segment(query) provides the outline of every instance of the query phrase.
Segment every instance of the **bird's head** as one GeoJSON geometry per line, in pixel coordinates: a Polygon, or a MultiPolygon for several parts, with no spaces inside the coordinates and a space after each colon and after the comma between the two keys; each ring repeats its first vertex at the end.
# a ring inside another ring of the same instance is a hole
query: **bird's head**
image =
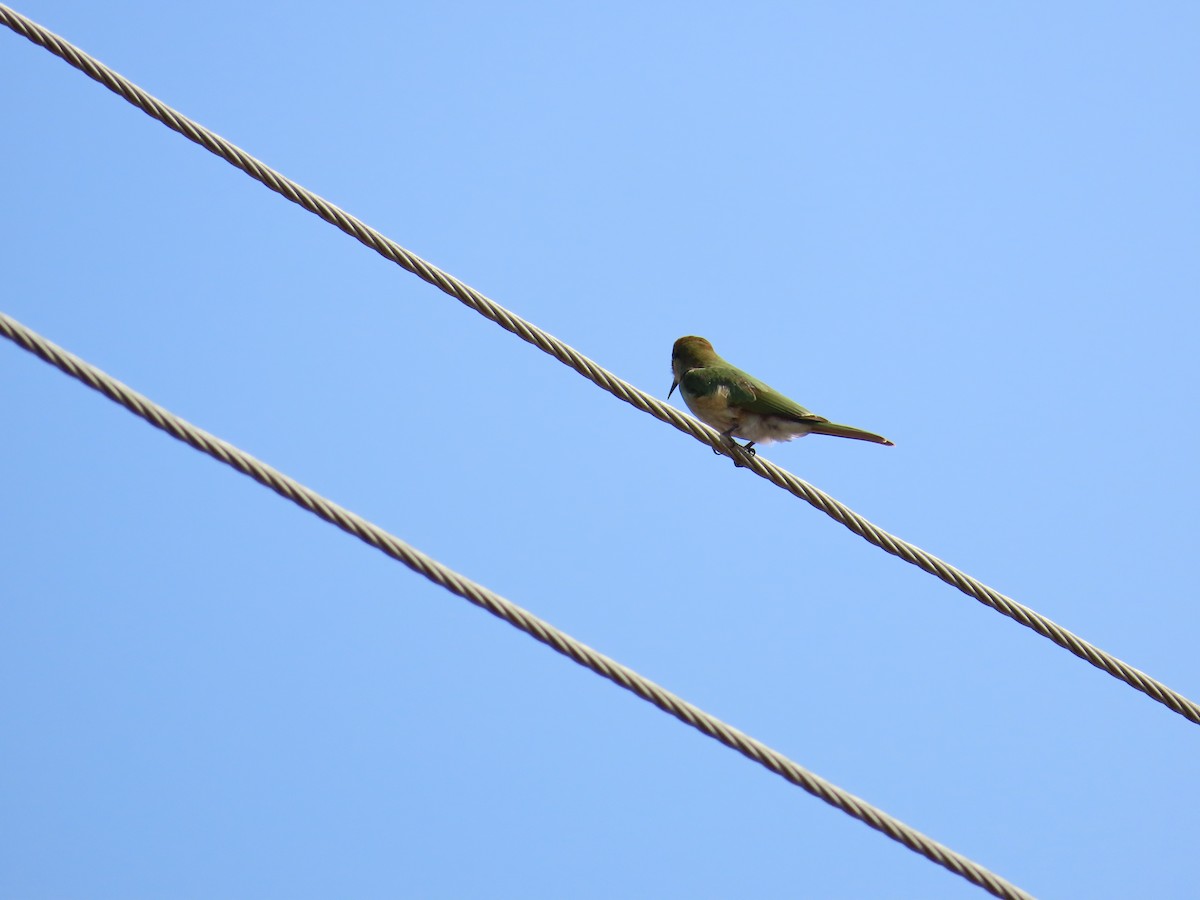
{"type": "Polygon", "coordinates": [[[668,399],[676,388],[686,372],[695,368],[701,368],[719,359],[713,348],[712,344],[705,338],[697,336],[685,336],[678,339],[673,346],[671,366],[674,380],[668,395],[668,399]]]}

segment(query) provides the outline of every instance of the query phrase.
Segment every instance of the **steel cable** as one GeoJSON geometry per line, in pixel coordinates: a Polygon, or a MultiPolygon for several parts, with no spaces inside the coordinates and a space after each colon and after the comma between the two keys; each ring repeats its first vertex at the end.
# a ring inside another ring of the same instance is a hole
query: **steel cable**
{"type": "MultiPolygon", "coordinates": [[[[70,43],[0,3],[0,22],[72,65],[178,133],[213,152],[264,185],[315,214],[397,264],[564,363],[609,393],[725,454],[731,454],[714,430],[638,389],[538,327],[520,317],[331,204],[160,101],[70,43]]],[[[823,491],[761,457],[749,457],[734,450],[743,466],[817,508],[872,544],[916,566],[1035,632],[1199,725],[1200,705],[1178,692],[951,565],[876,526],[823,491]]]]}
{"type": "Polygon", "coordinates": [[[74,378],[93,388],[162,431],[244,474],[296,504],[399,561],[436,584],[482,608],[567,657],[766,768],[822,800],[996,896],[1016,900],[1030,900],[1031,896],[992,872],[823,779],[782,755],[611,659],[585,645],[508,600],[420,552],[397,537],[322,496],[248,454],[167,411],[144,396],[0,312],[0,334],[74,378]]]}

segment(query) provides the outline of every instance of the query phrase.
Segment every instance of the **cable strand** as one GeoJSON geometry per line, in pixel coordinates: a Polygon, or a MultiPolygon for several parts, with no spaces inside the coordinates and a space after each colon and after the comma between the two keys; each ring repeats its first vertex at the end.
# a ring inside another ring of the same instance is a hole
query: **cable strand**
{"type": "Polygon", "coordinates": [[[247,453],[176,416],[154,402],[0,312],[0,335],[97,391],[164,432],[248,476],[288,500],[377,549],[454,594],[473,603],[577,663],[607,679],[845,813],[994,895],[1009,900],[1031,900],[1031,895],[987,869],[818,776],[779,753],[561,631],[508,600],[447,567],[379,527],[322,496],[247,453]]]}
{"type": "MultiPolygon", "coordinates": [[[[373,250],[571,368],[607,392],[726,455],[730,455],[716,431],[631,385],[554,337],[397,244],[366,224],[316,195],[160,101],[70,43],[0,3],[0,22],[57,56],[178,133],[226,160],[259,182],[326,221],[373,250]]],[[[1200,724],[1200,706],[1187,697],[933,555],[881,529],[819,489],[765,459],[738,454],[743,467],[810,504],[872,544],[934,576],[985,605],[1027,627],[1196,724],[1200,724]]]]}

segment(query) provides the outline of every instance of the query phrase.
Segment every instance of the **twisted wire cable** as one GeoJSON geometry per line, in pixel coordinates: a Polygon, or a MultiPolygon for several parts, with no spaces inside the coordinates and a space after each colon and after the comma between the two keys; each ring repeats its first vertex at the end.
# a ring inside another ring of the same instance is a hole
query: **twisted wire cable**
{"type": "Polygon", "coordinates": [[[74,378],[95,389],[162,431],[244,474],[296,504],[400,562],[436,584],[482,608],[567,657],[766,768],[822,800],[995,895],[1012,900],[1031,900],[1031,896],[997,875],[798,765],[783,755],[708,714],[633,671],[585,645],[499,595],[447,567],[370,522],[327,499],[266,464],[167,411],[144,396],[0,312],[0,334],[74,378]]]}
{"type": "Polygon", "coordinates": [[[1200,705],[1144,673],[953,566],[878,527],[821,490],[768,461],[725,446],[716,431],[638,389],[538,327],[520,317],[341,210],[160,101],[70,43],[0,3],[0,22],[57,56],[173,130],[229,162],[260,183],[307,210],[571,368],[611,394],[740,462],[744,467],[815,507],[870,543],[936,577],[987,606],[1029,628],[1063,648],[1155,700],[1194,723],[1200,724],[1200,705]]]}

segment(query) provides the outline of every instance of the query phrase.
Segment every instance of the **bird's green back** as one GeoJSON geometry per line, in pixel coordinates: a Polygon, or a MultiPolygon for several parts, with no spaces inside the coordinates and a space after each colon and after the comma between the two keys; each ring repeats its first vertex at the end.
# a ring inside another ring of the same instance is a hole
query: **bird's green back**
{"type": "Polygon", "coordinates": [[[682,379],[681,386],[691,393],[704,396],[714,392],[723,386],[729,388],[728,403],[745,411],[762,415],[773,415],[799,421],[828,422],[822,417],[818,416],[774,389],[737,368],[721,360],[720,362],[689,370],[682,379]]]}

